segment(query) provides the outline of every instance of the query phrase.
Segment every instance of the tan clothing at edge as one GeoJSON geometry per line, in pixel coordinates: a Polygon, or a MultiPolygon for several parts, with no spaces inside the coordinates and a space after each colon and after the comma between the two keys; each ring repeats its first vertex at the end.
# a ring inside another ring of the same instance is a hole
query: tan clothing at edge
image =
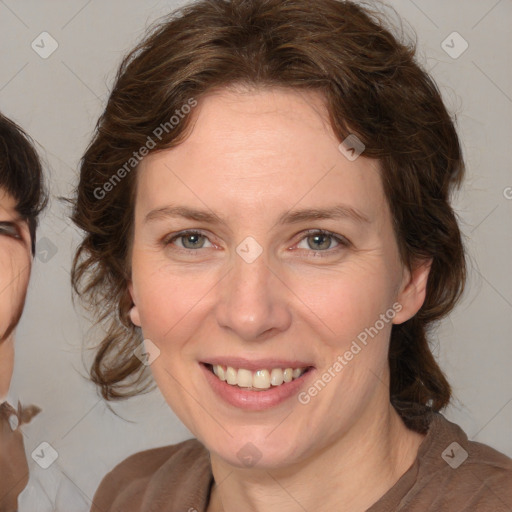
{"type": "Polygon", "coordinates": [[[0,512],[15,512],[18,508],[18,497],[28,483],[29,477],[28,465],[25,454],[23,435],[19,428],[22,424],[29,423],[33,417],[42,410],[36,406],[30,405],[23,408],[19,402],[16,410],[9,402],[5,401],[0,404],[0,512]]]}
{"type": "MultiPolygon", "coordinates": [[[[467,436],[459,426],[449,421],[439,413],[433,413],[428,426],[428,432],[419,449],[415,462],[401,477],[367,512],[388,512],[393,511],[416,512],[512,512],[512,459],[486,445],[468,440],[467,436]]],[[[178,444],[142,451],[127,458],[104,477],[94,496],[91,512],[206,512],[213,481],[209,453],[199,441],[191,439],[178,444]]]]}

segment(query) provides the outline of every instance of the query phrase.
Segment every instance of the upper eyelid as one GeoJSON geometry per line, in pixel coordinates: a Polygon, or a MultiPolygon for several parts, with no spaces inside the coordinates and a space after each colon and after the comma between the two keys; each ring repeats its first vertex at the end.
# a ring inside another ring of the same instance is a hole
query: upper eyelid
{"type": "MultiPolygon", "coordinates": [[[[318,228],[311,228],[311,229],[300,232],[302,236],[296,243],[301,242],[304,238],[318,234],[329,236],[337,240],[340,245],[347,245],[351,244],[350,240],[343,236],[324,229],[318,228]]],[[[182,237],[184,237],[190,234],[198,234],[208,239],[212,243],[212,241],[206,233],[199,229],[195,230],[193,229],[189,229],[177,233],[164,238],[164,242],[168,244],[182,237]]],[[[195,251],[194,249],[180,248],[186,251],[195,251]]],[[[328,252],[326,251],[318,251],[321,252],[328,252]]]]}
{"type": "Polygon", "coordinates": [[[0,221],[0,227],[5,227],[14,228],[19,238],[22,238],[22,230],[18,222],[14,221],[0,221]]]}
{"type": "Polygon", "coordinates": [[[14,221],[0,221],[0,226],[7,227],[13,227],[19,230],[19,228],[18,224],[14,221]]]}

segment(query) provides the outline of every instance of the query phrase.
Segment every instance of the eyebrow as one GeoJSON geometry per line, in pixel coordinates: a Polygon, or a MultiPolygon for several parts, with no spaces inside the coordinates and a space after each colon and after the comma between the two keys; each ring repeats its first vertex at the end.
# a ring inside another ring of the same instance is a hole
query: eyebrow
{"type": "MultiPolygon", "coordinates": [[[[288,224],[294,224],[306,221],[326,219],[347,219],[362,224],[371,223],[370,219],[360,211],[350,206],[340,204],[327,208],[310,208],[290,211],[282,214],[277,221],[277,224],[283,225],[288,224]]],[[[145,216],[144,223],[167,218],[183,218],[195,221],[213,224],[226,225],[226,221],[216,214],[210,211],[200,210],[184,206],[176,206],[170,205],[152,210],[145,216]]]]}

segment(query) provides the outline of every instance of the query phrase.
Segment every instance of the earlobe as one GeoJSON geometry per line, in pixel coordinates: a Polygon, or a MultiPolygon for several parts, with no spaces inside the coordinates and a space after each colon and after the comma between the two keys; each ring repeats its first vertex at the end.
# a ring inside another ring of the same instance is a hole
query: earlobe
{"type": "Polygon", "coordinates": [[[400,324],[412,318],[420,309],[425,301],[428,279],[432,262],[432,258],[418,263],[412,271],[407,270],[404,274],[404,282],[400,292],[397,297],[397,302],[401,303],[402,309],[396,315],[393,320],[393,324],[400,324]]]}
{"type": "Polygon", "coordinates": [[[137,306],[134,305],[130,310],[129,315],[132,322],[135,326],[141,327],[140,317],[139,314],[137,306]]]}
{"type": "Polygon", "coordinates": [[[130,281],[128,284],[128,289],[133,305],[130,310],[129,312],[129,316],[132,323],[136,326],[141,327],[140,317],[137,306],[136,306],[134,298],[133,287],[133,285],[130,281]]]}

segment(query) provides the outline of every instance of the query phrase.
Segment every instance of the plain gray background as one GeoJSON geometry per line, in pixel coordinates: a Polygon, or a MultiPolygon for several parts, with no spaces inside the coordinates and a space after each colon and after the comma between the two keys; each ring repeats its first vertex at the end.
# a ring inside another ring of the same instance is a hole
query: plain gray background
{"type": "MultiPolygon", "coordinates": [[[[110,412],[88,379],[85,364],[90,355],[80,353],[83,338],[90,335],[90,324],[81,311],[72,307],[69,272],[73,250],[80,236],[66,217],[67,209],[55,198],[70,195],[77,181],[77,165],[105,103],[121,56],[137,42],[151,22],[184,2],[118,0],[28,1],[0,0],[0,110],[20,124],[38,142],[41,155],[46,160],[52,200],[38,234],[39,243],[26,306],[16,337],[16,363],[12,389],[24,403],[38,404],[44,411],[23,429],[33,480],[49,478],[29,455],[43,440],[51,444],[60,456],[52,471],[88,503],[103,475],[126,456],[144,449],[178,442],[192,436],[170,410],[158,391],[113,405],[120,418],[110,412]],[[30,46],[42,32],[48,32],[58,44],[57,50],[45,60],[30,46]]],[[[510,368],[512,359],[512,274],[510,266],[512,247],[512,177],[509,154],[512,137],[512,77],[510,21],[512,10],[511,0],[438,0],[424,1],[401,0],[389,2],[418,34],[418,59],[435,77],[451,113],[455,114],[467,164],[467,180],[455,203],[469,253],[471,267],[467,291],[457,310],[433,334],[434,350],[454,389],[453,405],[444,413],[449,419],[461,425],[470,439],[485,442],[512,457],[512,381],[510,368]],[[467,41],[467,50],[455,57],[467,41]]]]}

